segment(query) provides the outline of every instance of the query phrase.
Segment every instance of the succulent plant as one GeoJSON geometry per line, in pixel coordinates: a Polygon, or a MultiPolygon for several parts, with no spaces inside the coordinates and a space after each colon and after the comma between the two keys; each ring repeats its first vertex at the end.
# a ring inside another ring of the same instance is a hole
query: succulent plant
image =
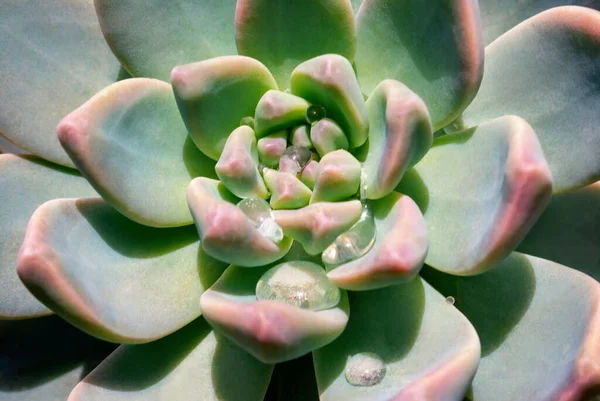
{"type": "Polygon", "coordinates": [[[0,6],[1,87],[0,96],[0,183],[0,401],[277,400],[577,400],[592,397],[600,382],[600,180],[600,44],[599,1],[399,0],[184,0],[4,0],[0,6]]]}

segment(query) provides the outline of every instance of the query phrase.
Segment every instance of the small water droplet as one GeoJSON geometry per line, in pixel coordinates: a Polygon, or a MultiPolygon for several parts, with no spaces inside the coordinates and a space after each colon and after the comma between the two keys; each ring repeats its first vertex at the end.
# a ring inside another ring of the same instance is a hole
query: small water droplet
{"type": "Polygon", "coordinates": [[[375,242],[376,232],[376,228],[374,218],[372,212],[368,206],[364,204],[362,213],[358,221],[347,231],[339,235],[333,243],[326,248],[322,255],[322,260],[329,270],[343,264],[359,258],[367,253],[373,246],[375,242]]]}
{"type": "Polygon", "coordinates": [[[277,300],[300,308],[314,310],[322,310],[331,308],[339,303],[341,295],[339,289],[329,281],[323,268],[313,262],[299,261],[281,263],[265,272],[258,282],[256,288],[256,297],[260,300],[277,300]]]}
{"type": "Polygon", "coordinates": [[[258,231],[263,235],[275,242],[279,242],[283,237],[283,232],[280,226],[276,223],[271,209],[269,205],[265,200],[258,198],[247,198],[240,201],[237,206],[254,224],[258,231]]]}
{"type": "Polygon", "coordinates": [[[297,174],[301,172],[306,165],[311,161],[312,157],[312,152],[308,148],[301,146],[289,146],[285,151],[281,157],[279,163],[279,171],[288,172],[293,174],[297,174]]]}
{"type": "Polygon", "coordinates": [[[455,298],[451,296],[448,296],[445,301],[446,301],[446,303],[450,305],[454,305],[455,301],[455,298]]]}
{"type": "Polygon", "coordinates": [[[246,116],[241,119],[239,125],[242,126],[248,126],[254,129],[254,118],[250,116],[246,116]]]}
{"type": "Polygon", "coordinates": [[[306,121],[310,124],[314,124],[320,120],[326,117],[326,111],[324,107],[316,105],[312,105],[307,108],[306,113],[306,121]]]}
{"type": "Polygon", "coordinates": [[[353,386],[360,386],[362,387],[373,386],[381,382],[385,376],[387,369],[385,363],[378,355],[368,352],[356,354],[349,358],[346,364],[345,371],[346,380],[353,386]]]}
{"type": "Polygon", "coordinates": [[[360,186],[359,192],[360,199],[363,204],[366,203],[367,199],[367,191],[368,187],[367,178],[368,178],[366,173],[364,169],[361,169],[360,186]]]}

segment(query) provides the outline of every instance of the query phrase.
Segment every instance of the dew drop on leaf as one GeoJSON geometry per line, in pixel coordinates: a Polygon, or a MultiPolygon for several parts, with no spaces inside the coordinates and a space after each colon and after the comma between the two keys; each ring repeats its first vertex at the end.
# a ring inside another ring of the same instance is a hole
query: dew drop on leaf
{"type": "Polygon", "coordinates": [[[445,300],[447,304],[452,305],[454,305],[455,301],[455,298],[451,296],[448,296],[445,300]]]}
{"type": "Polygon", "coordinates": [[[271,209],[269,205],[265,200],[258,198],[247,198],[240,201],[237,206],[254,224],[259,233],[277,243],[283,239],[283,232],[280,226],[276,223],[271,209]]]}
{"type": "Polygon", "coordinates": [[[306,113],[306,121],[310,124],[314,124],[320,120],[326,117],[326,111],[324,107],[316,105],[312,105],[307,108],[306,113]]]}
{"type": "Polygon", "coordinates": [[[281,263],[265,272],[258,282],[256,288],[256,297],[260,300],[276,300],[301,308],[315,311],[332,308],[339,303],[341,294],[339,289],[329,281],[323,268],[313,262],[299,261],[281,263]]]}
{"type": "Polygon", "coordinates": [[[356,354],[349,358],[346,364],[345,371],[345,375],[348,383],[354,386],[360,386],[364,387],[369,386],[373,386],[381,382],[385,376],[387,369],[385,363],[378,355],[368,352],[356,354]]]}
{"type": "Polygon", "coordinates": [[[279,166],[279,170],[284,172],[288,172],[294,174],[301,172],[304,167],[311,161],[312,157],[312,152],[308,148],[301,146],[290,146],[284,152],[280,159],[279,166]]]}

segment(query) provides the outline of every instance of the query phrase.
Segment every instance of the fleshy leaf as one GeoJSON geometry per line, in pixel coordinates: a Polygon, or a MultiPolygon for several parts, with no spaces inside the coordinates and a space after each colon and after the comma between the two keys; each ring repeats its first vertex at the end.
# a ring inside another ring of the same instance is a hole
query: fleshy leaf
{"type": "Polygon", "coordinates": [[[290,137],[291,144],[295,146],[300,146],[310,148],[314,148],[310,140],[310,125],[301,125],[291,130],[290,137]]]}
{"type": "Polygon", "coordinates": [[[42,318],[16,321],[0,321],[0,401],[65,401],[70,392],[80,379],[92,369],[116,347],[112,344],[105,343],[87,335],[55,316],[44,317],[42,318]]]}
{"type": "Polygon", "coordinates": [[[290,173],[269,169],[264,172],[264,180],[271,193],[270,204],[273,209],[295,209],[300,208],[308,204],[313,192],[299,179],[294,175],[290,173]]]}
{"type": "Polygon", "coordinates": [[[464,122],[467,126],[475,125],[505,114],[517,114],[527,120],[536,132],[553,175],[555,192],[589,184],[600,178],[600,159],[597,154],[600,147],[600,136],[598,112],[600,105],[600,90],[597,83],[600,79],[600,12],[590,9],[572,6],[551,9],[527,20],[504,35],[486,48],[486,68],[481,87],[475,100],[463,114],[464,122]]]}
{"type": "Polygon", "coordinates": [[[404,83],[425,101],[429,110],[435,131],[456,119],[477,93],[483,72],[483,46],[477,0],[437,0],[433,1],[411,0],[404,1],[386,0],[371,0],[363,3],[356,17],[358,41],[355,61],[360,84],[364,93],[369,94],[382,80],[390,78],[404,83]]]}
{"type": "Polygon", "coordinates": [[[354,58],[356,37],[353,11],[349,0],[287,0],[283,2],[278,0],[238,0],[235,15],[235,32],[238,54],[254,57],[264,63],[274,75],[282,88],[286,88],[289,76],[294,67],[304,61],[323,54],[336,53],[350,59],[354,58]]]}
{"type": "Polygon", "coordinates": [[[475,331],[467,319],[452,306],[446,303],[443,297],[418,277],[407,283],[373,291],[350,293],[350,307],[352,312],[346,330],[334,343],[313,352],[314,361],[321,401],[345,400],[350,401],[386,401],[390,400],[405,401],[421,400],[434,401],[461,401],[475,373],[480,354],[479,342],[475,331]],[[345,367],[350,357],[361,352],[371,352],[383,359],[387,369],[382,381],[376,385],[361,387],[351,386],[345,376],[345,367]]]}
{"type": "Polygon", "coordinates": [[[316,160],[311,160],[303,169],[300,175],[300,180],[308,187],[313,190],[315,185],[318,169],[319,164],[316,160]]]}
{"type": "Polygon", "coordinates": [[[268,192],[264,182],[258,170],[259,163],[256,137],[253,129],[248,126],[240,126],[231,133],[227,139],[222,153],[215,167],[217,175],[223,184],[236,196],[242,198],[246,198],[255,197],[264,199],[268,197],[268,192]]]}
{"type": "Polygon", "coordinates": [[[348,298],[343,290],[341,300],[337,307],[318,311],[303,309],[274,300],[256,300],[255,290],[258,280],[271,266],[250,269],[230,266],[212,288],[206,291],[199,300],[203,315],[215,330],[224,334],[255,357],[266,363],[274,363],[292,359],[305,354],[332,341],[339,336],[344,329],[348,319],[348,298]]]}
{"type": "Polygon", "coordinates": [[[548,206],[517,249],[521,252],[553,261],[579,270],[600,281],[600,181],[589,186],[560,194],[554,194],[548,206]]]}
{"type": "Polygon", "coordinates": [[[360,217],[362,208],[360,201],[354,200],[345,202],[321,202],[310,205],[297,210],[280,210],[274,211],[274,216],[277,223],[282,227],[284,234],[301,243],[307,253],[313,255],[321,253],[330,244],[334,241],[337,236],[351,227],[360,217]]]}
{"type": "Polygon", "coordinates": [[[372,248],[362,257],[337,267],[328,273],[328,278],[339,287],[351,290],[368,290],[393,285],[410,280],[418,273],[422,266],[427,252],[429,243],[427,235],[427,229],[424,218],[415,202],[409,196],[392,194],[379,200],[370,202],[370,206],[373,210],[376,228],[375,242],[372,248]]]}
{"type": "Polygon", "coordinates": [[[333,202],[342,200],[358,192],[360,183],[361,171],[360,163],[351,154],[344,150],[339,150],[328,153],[324,156],[319,163],[317,169],[314,189],[310,203],[327,201],[333,202]]]}
{"type": "Polygon", "coordinates": [[[218,181],[200,177],[191,182],[188,189],[188,203],[196,224],[203,248],[206,253],[224,262],[250,267],[264,265],[279,259],[288,252],[292,244],[292,239],[285,237],[278,244],[259,233],[253,222],[238,208],[234,204],[237,199],[218,181]]]}
{"type": "Polygon", "coordinates": [[[14,319],[29,318],[52,313],[31,295],[18,278],[16,268],[17,256],[26,231],[28,221],[36,208],[48,200],[65,197],[97,196],[91,185],[74,170],[62,168],[33,157],[22,157],[11,155],[0,155],[0,224],[0,319],[14,319]]]}
{"type": "Polygon", "coordinates": [[[236,54],[234,28],[235,0],[179,0],[176,4],[166,5],[160,0],[95,0],[96,11],[105,37],[115,55],[133,76],[150,77],[168,81],[171,70],[177,65],[198,61],[220,56],[236,54]]]}
{"type": "Polygon", "coordinates": [[[179,66],[173,69],[171,76],[173,87],[179,110],[187,128],[194,142],[203,153],[217,161],[231,132],[240,125],[240,119],[254,115],[257,104],[265,92],[272,89],[277,89],[277,84],[271,74],[263,64],[251,58],[239,56],[225,56],[199,62],[179,66]]]}
{"type": "Polygon", "coordinates": [[[559,264],[527,255],[513,253],[494,270],[475,277],[457,277],[438,273],[431,277],[432,282],[441,282],[447,289],[444,295],[454,296],[456,305],[475,327],[481,341],[482,357],[473,382],[470,398],[475,401],[494,399],[499,401],[520,400],[540,401],[545,400],[579,400],[583,392],[592,387],[600,385],[600,367],[596,362],[600,357],[598,338],[600,334],[600,284],[588,276],[559,264]]]}
{"type": "Polygon", "coordinates": [[[315,149],[321,157],[330,152],[340,149],[349,150],[349,145],[347,137],[337,123],[331,119],[325,118],[320,120],[311,127],[310,132],[310,140],[315,149]]]}
{"type": "Polygon", "coordinates": [[[17,145],[52,162],[73,167],[72,162],[62,148],[56,137],[55,129],[61,118],[87,100],[95,93],[118,78],[120,66],[103,39],[97,20],[92,0],[36,0],[24,2],[20,0],[6,0],[0,6],[0,52],[3,56],[0,71],[2,86],[0,93],[0,131],[17,145]]]}
{"type": "Polygon", "coordinates": [[[314,104],[325,108],[327,116],[339,124],[346,135],[352,148],[360,146],[366,141],[369,128],[368,115],[364,99],[359,86],[352,66],[348,60],[336,54],[327,54],[309,60],[297,66],[291,74],[291,92],[302,97],[314,104]]]}
{"type": "Polygon", "coordinates": [[[78,168],[105,200],[127,217],[142,224],[158,227],[178,226],[192,224],[193,220],[186,204],[186,188],[192,178],[198,176],[214,176],[214,163],[199,151],[188,137],[186,129],[180,117],[175,103],[171,86],[161,81],[144,78],[134,78],[111,84],[62,120],[57,130],[60,141],[78,168]]]}
{"type": "Polygon", "coordinates": [[[12,142],[4,136],[3,136],[1,132],[0,133],[0,153],[22,154],[24,155],[30,153],[25,150],[19,147],[12,142]]]}
{"type": "Polygon", "coordinates": [[[533,130],[524,120],[514,116],[504,116],[468,130],[445,135],[435,140],[431,149],[410,174],[406,174],[397,190],[410,196],[417,201],[426,219],[429,233],[430,245],[426,263],[442,271],[459,275],[470,275],[480,273],[492,267],[514,250],[545,208],[551,197],[552,178],[539,143],[533,130]]]}
{"type": "Polygon", "coordinates": [[[122,345],[80,383],[72,392],[68,401],[90,401],[94,400],[113,401],[157,401],[161,400],[180,401],[198,400],[209,401],[262,401],[267,389],[273,367],[260,362],[224,338],[215,334],[205,320],[200,318],[170,336],[148,344],[136,345],[122,345]]]}
{"type": "Polygon", "coordinates": [[[369,114],[370,126],[368,143],[364,146],[367,148],[363,163],[363,168],[367,177],[367,195],[369,199],[377,199],[383,197],[392,191],[399,183],[405,171],[416,164],[425,154],[429,149],[433,140],[431,122],[427,108],[421,99],[413,92],[400,82],[392,80],[385,80],[377,86],[367,101],[367,107],[369,114]]]}
{"type": "Polygon", "coordinates": [[[289,128],[292,126],[305,122],[306,118],[306,112],[310,104],[303,98],[284,92],[273,90],[268,90],[259,101],[254,115],[255,121],[255,129],[256,133],[259,138],[279,130],[289,128]]]}
{"type": "Polygon", "coordinates": [[[267,166],[271,167],[278,166],[280,158],[284,153],[288,145],[287,140],[288,138],[287,131],[282,131],[266,136],[257,141],[257,149],[260,162],[267,166]]]}
{"type": "Polygon", "coordinates": [[[516,2],[509,2],[502,0],[479,0],[481,12],[483,36],[484,42],[486,46],[491,43],[497,38],[515,26],[529,18],[552,7],[567,5],[573,5],[589,7],[598,10],[600,9],[600,1],[596,0],[523,0],[516,2]]]}
{"type": "Polygon", "coordinates": [[[217,270],[225,267],[199,251],[198,237],[193,227],[158,229],[137,224],[126,218],[97,198],[88,199],[59,199],[48,202],[38,208],[32,217],[18,259],[18,274],[30,291],[45,304],[62,317],[79,328],[100,338],[115,342],[130,343],[146,342],[165,336],[201,315],[197,300],[205,287],[212,285],[199,279],[198,268],[217,270]]]}

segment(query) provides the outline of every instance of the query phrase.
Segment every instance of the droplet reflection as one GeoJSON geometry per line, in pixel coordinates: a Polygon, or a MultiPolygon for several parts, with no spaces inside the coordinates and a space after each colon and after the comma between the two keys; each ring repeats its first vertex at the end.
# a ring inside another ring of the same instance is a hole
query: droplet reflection
{"type": "Polygon", "coordinates": [[[385,363],[378,355],[368,352],[353,355],[346,363],[345,374],[348,383],[354,386],[359,386],[363,387],[376,385],[382,381],[386,374],[387,369],[385,363]]]}

